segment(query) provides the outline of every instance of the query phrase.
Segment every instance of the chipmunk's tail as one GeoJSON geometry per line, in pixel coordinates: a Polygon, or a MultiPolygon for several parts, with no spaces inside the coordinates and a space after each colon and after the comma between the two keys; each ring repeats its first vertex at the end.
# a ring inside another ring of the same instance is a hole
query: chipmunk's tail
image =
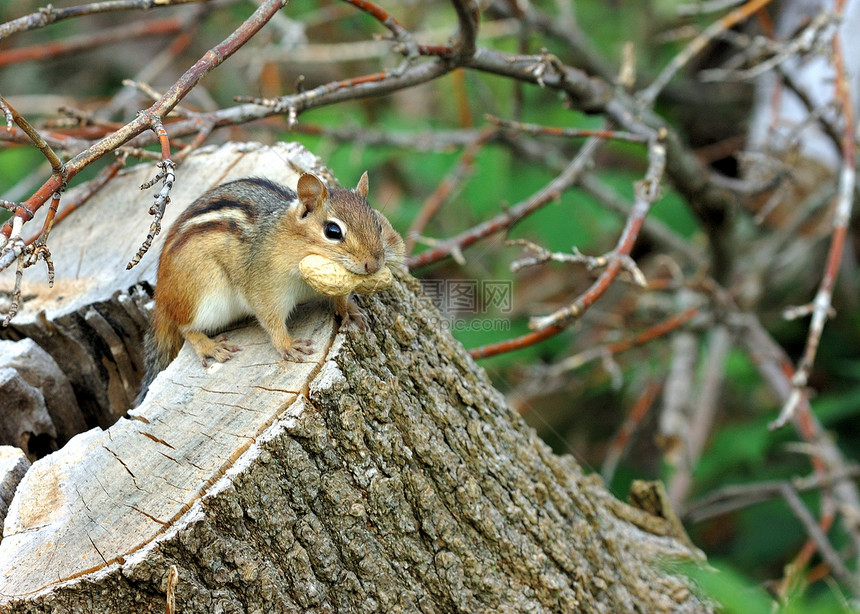
{"type": "Polygon", "coordinates": [[[169,322],[165,322],[156,311],[153,315],[152,327],[146,334],[144,340],[144,360],[146,371],[141,384],[141,389],[135,401],[134,406],[140,405],[146,395],[151,384],[159,373],[164,370],[177,355],[183,343],[183,339],[177,327],[169,322]]]}

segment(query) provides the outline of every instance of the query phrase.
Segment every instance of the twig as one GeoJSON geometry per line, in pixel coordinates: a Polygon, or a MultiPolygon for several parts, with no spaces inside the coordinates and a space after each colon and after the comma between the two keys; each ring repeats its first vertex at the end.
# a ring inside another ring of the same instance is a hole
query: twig
{"type": "Polygon", "coordinates": [[[127,270],[134,267],[148,250],[161,228],[161,221],[170,199],[169,193],[176,179],[175,175],[176,163],[170,158],[170,146],[167,134],[160,120],[152,115],[151,119],[153,130],[158,136],[161,146],[162,161],[158,163],[159,171],[154,178],[140,186],[141,191],[148,189],[162,180],[162,188],[159,193],[154,196],[154,202],[150,209],[150,214],[154,216],[149,231],[143,243],[136,254],[127,265],[127,270]]]}
{"type": "Polygon", "coordinates": [[[850,589],[856,599],[860,594],[860,583],[854,575],[847,569],[839,556],[835,551],[826,536],[825,531],[821,528],[798,495],[794,488],[790,484],[783,482],[780,487],[782,495],[791,510],[804,527],[810,539],[814,542],[819,553],[826,562],[837,579],[850,589]]]}
{"type": "Polygon", "coordinates": [[[704,367],[704,375],[692,402],[692,411],[682,443],[685,449],[684,462],[679,464],[672,476],[667,487],[669,498],[676,510],[686,498],[693,481],[693,471],[700,458],[708,437],[711,431],[719,404],[720,392],[724,383],[726,358],[732,347],[731,335],[725,324],[719,323],[708,332],[708,344],[704,367]]]}
{"type": "Polygon", "coordinates": [[[692,407],[694,395],[694,377],[698,346],[698,337],[689,331],[682,331],[671,337],[671,360],[667,372],[656,440],[663,453],[663,460],[677,471],[691,464],[685,445],[685,440],[692,418],[692,407]]]}
{"type": "Polygon", "coordinates": [[[793,37],[785,44],[776,46],[777,52],[770,58],[760,61],[746,70],[721,68],[702,71],[699,76],[702,81],[740,81],[753,79],[793,58],[809,54],[827,44],[835,33],[836,18],[828,11],[821,11],[803,31],[793,37]]]}
{"type": "Polygon", "coordinates": [[[558,198],[563,191],[574,185],[591,160],[592,156],[600,141],[596,139],[589,139],[563,171],[552,181],[539,192],[527,200],[523,201],[501,214],[453,237],[440,242],[432,248],[407,259],[407,264],[411,270],[429,265],[449,257],[456,251],[465,249],[483,238],[512,227],[523,218],[558,198]]]}
{"type": "Polygon", "coordinates": [[[481,133],[478,129],[445,130],[418,132],[391,132],[374,130],[370,128],[332,127],[325,127],[308,124],[299,124],[294,127],[293,131],[302,134],[320,135],[337,143],[345,143],[356,144],[360,146],[379,146],[405,148],[419,152],[447,152],[457,148],[467,148],[480,138],[481,133]]]}
{"type": "Polygon", "coordinates": [[[535,255],[515,260],[510,266],[512,272],[517,272],[525,268],[542,264],[552,261],[556,262],[584,264],[589,271],[607,267],[613,258],[620,258],[622,262],[622,267],[629,272],[634,282],[641,287],[645,287],[647,283],[645,276],[630,256],[617,256],[613,254],[595,257],[583,254],[574,246],[571,254],[558,252],[554,253],[528,240],[519,239],[506,242],[506,245],[519,245],[525,247],[527,251],[531,252],[535,255]]]}
{"type": "Polygon", "coordinates": [[[639,396],[616,434],[610,442],[601,469],[601,475],[606,484],[610,484],[618,464],[621,458],[628,447],[634,433],[651,408],[661,388],[659,382],[649,381],[644,390],[639,396]]]}
{"type": "Polygon", "coordinates": [[[709,42],[724,32],[747,18],[767,5],[772,0],[751,0],[742,6],[735,9],[707,27],[701,34],[694,39],[678,54],[672,59],[649,86],[640,92],[638,98],[643,105],[650,107],[675,74],[706,46],[709,42]]]}
{"type": "Polygon", "coordinates": [[[451,195],[466,178],[470,174],[475,157],[485,144],[496,136],[496,129],[485,129],[479,132],[474,140],[464,151],[456,166],[439,184],[431,196],[427,198],[409,228],[405,237],[406,253],[411,255],[418,237],[432,218],[451,195]]]}
{"type": "Polygon", "coordinates": [[[50,252],[46,244],[55,216],[61,193],[66,188],[67,172],[63,163],[41,135],[4,99],[0,96],[0,103],[8,124],[10,120],[17,124],[52,166],[52,176],[59,184],[51,199],[51,206],[41,233],[33,244],[27,245],[20,237],[25,217],[32,220],[33,212],[23,203],[18,205],[13,215],[8,238],[0,236],[0,262],[6,262],[5,267],[17,260],[15,283],[10,307],[2,322],[3,326],[7,326],[18,310],[24,269],[36,263],[41,258],[47,265],[49,286],[53,286],[54,276],[54,268],[50,252]]]}
{"type": "Polygon", "coordinates": [[[181,21],[175,18],[165,19],[151,20],[123,25],[109,30],[90,32],[81,36],[71,37],[62,41],[57,41],[25,47],[13,48],[0,51],[0,67],[31,61],[42,60],[54,57],[62,57],[77,52],[100,47],[111,43],[144,37],[152,37],[175,33],[184,27],[181,21]]]}
{"type": "Polygon", "coordinates": [[[7,119],[7,127],[10,119],[21,128],[34,145],[50,163],[53,174],[58,177],[61,182],[60,189],[64,189],[67,179],[67,174],[64,166],[62,162],[51,147],[36,129],[8,103],[9,102],[0,96],[0,104],[2,104],[3,112],[7,119]]]}
{"type": "Polygon", "coordinates": [[[420,55],[418,45],[412,35],[403,25],[384,9],[378,5],[368,0],[343,0],[351,4],[371,15],[375,18],[392,33],[394,39],[400,46],[405,60],[399,69],[395,69],[395,75],[402,74],[411,62],[415,61],[420,55]]]}
{"type": "MultiPolygon", "coordinates": [[[[660,220],[652,216],[646,218],[642,230],[642,234],[668,249],[681,254],[686,261],[699,268],[705,264],[706,260],[705,255],[702,250],[679,235],[660,220]]],[[[587,173],[582,178],[578,185],[585,192],[597,200],[608,209],[626,218],[630,213],[630,204],[616,193],[593,173],[587,173]]]]}
{"type": "MultiPolygon", "coordinates": [[[[519,349],[541,342],[562,332],[574,318],[578,317],[602,295],[625,264],[645,217],[659,195],[659,184],[665,165],[665,150],[660,139],[662,133],[653,140],[649,150],[649,166],[644,179],[636,185],[636,199],[624,229],[613,253],[606,257],[606,269],[592,286],[570,305],[544,318],[533,318],[530,324],[534,332],[501,342],[487,345],[471,350],[470,355],[475,359],[484,358],[519,349]]],[[[409,260],[410,267],[422,266],[416,263],[427,253],[434,252],[434,258],[446,257],[445,249],[456,247],[461,249],[496,230],[493,226],[487,227],[486,223],[446,241],[443,250],[437,247],[409,260]]],[[[590,137],[579,154],[563,173],[573,175],[561,182],[561,174],[553,183],[575,182],[581,170],[575,164],[589,146],[595,147],[598,140],[590,137]]],[[[548,186],[538,196],[515,207],[519,214],[525,207],[539,201],[548,191],[548,186]]],[[[505,218],[496,217],[497,222],[506,222],[505,218]]],[[[428,258],[429,262],[436,261],[428,258]]]]}
{"type": "Polygon", "coordinates": [[[620,131],[593,129],[580,129],[553,127],[512,121],[503,119],[486,113],[485,118],[492,123],[498,126],[512,129],[532,135],[545,135],[575,138],[590,137],[614,140],[619,140],[640,143],[648,143],[649,135],[642,133],[635,133],[624,131],[620,131]]]}
{"type": "Polygon", "coordinates": [[[688,16],[707,13],[718,12],[744,2],[746,0],[706,0],[693,4],[685,4],[677,6],[676,13],[680,16],[688,16]]]}
{"type": "MultiPolygon", "coordinates": [[[[64,165],[65,177],[61,178],[53,175],[28,199],[22,203],[14,217],[30,219],[35,211],[70,179],[89,164],[126,143],[145,130],[151,127],[151,117],[162,118],[211,70],[219,65],[243,45],[282,7],[286,0],[264,0],[259,7],[245,22],[223,41],[209,51],[189,69],[167,91],[164,96],[130,122],[71,159],[64,165]]],[[[5,224],[0,232],[4,238],[9,238],[12,231],[12,220],[5,224]]],[[[6,254],[0,258],[0,271],[16,259],[6,254]]]]}
{"type": "MultiPolygon", "coordinates": [[[[766,382],[776,394],[780,402],[787,403],[795,390],[793,385],[794,367],[784,350],[773,340],[756,319],[749,316],[743,321],[743,333],[738,337],[766,382]]],[[[803,395],[798,402],[793,417],[794,427],[805,442],[809,442],[816,452],[810,459],[816,475],[841,474],[848,466],[846,459],[833,440],[824,430],[812,412],[807,398],[803,395]]],[[[833,485],[833,493],[841,505],[851,509],[860,509],[860,494],[852,481],[844,480],[833,485]]],[[[814,552],[814,545],[809,543],[800,551],[792,565],[793,569],[803,567],[814,552]]],[[[833,515],[826,511],[819,522],[820,526],[828,526],[833,520],[833,515]]],[[[859,552],[860,541],[855,528],[849,528],[852,540],[859,552]]]]}
{"type": "Polygon", "coordinates": [[[836,73],[836,98],[840,104],[843,118],[842,155],[842,164],[833,222],[833,229],[827,261],[819,288],[810,307],[812,318],[803,354],[792,379],[793,391],[776,420],[771,425],[772,429],[780,428],[793,418],[799,404],[805,396],[809,375],[815,359],[825,323],[832,311],[832,295],[841,262],[853,205],[853,198],[856,182],[855,158],[856,154],[855,127],[853,105],[845,71],[841,40],[838,34],[833,37],[833,62],[836,73]]]}
{"type": "MultiPolygon", "coordinates": [[[[782,496],[785,481],[778,480],[726,486],[711,492],[685,506],[682,515],[687,522],[697,523],[782,496]]],[[[790,485],[797,493],[823,489],[831,489],[835,484],[860,478],[860,466],[852,464],[846,466],[838,472],[816,473],[807,477],[791,479],[790,485]]]]}
{"type": "Polygon", "coordinates": [[[658,339],[678,330],[702,314],[700,307],[692,306],[657,323],[635,335],[598,346],[592,347],[562,360],[549,368],[548,375],[556,377],[576,369],[589,362],[607,354],[616,355],[658,339]]]}
{"type": "Polygon", "coordinates": [[[569,305],[549,315],[531,319],[530,327],[537,330],[547,327],[562,325],[582,315],[606,290],[621,270],[630,267],[629,255],[645,219],[653,204],[659,198],[661,182],[666,163],[666,148],[663,142],[666,133],[659,133],[653,138],[648,150],[649,165],[644,178],[635,185],[635,200],[626,224],[614,250],[605,256],[607,263],[605,270],[589,289],[569,305]]]}
{"type": "Polygon", "coordinates": [[[564,331],[567,328],[560,326],[551,326],[541,330],[528,333],[518,337],[500,342],[486,345],[469,350],[470,356],[475,360],[477,360],[513,351],[534,345],[552,337],[564,331]]]}
{"type": "Polygon", "coordinates": [[[302,112],[315,107],[350,99],[381,95],[417,85],[437,78],[453,69],[453,65],[441,60],[414,65],[404,70],[388,70],[325,84],[313,89],[287,96],[272,99],[241,96],[234,98],[240,102],[247,102],[270,109],[269,114],[286,114],[288,126],[292,128],[296,123],[298,115],[302,112]]]}
{"type": "MultiPolygon", "coordinates": [[[[84,204],[94,195],[112,180],[125,165],[127,156],[121,155],[108,166],[103,169],[95,178],[87,182],[79,188],[77,188],[73,197],[67,197],[65,201],[65,206],[61,212],[57,212],[53,222],[54,226],[59,223],[74,211],[84,204]]],[[[33,243],[38,239],[40,235],[36,235],[25,241],[29,244],[33,243]]]]}
{"type": "Polygon", "coordinates": [[[187,3],[203,2],[207,0],[110,0],[102,2],[97,2],[76,6],[60,8],[49,5],[39,9],[39,11],[0,25],[0,40],[4,39],[13,34],[37,29],[65,19],[101,13],[136,9],[141,10],[171,6],[187,3]]]}
{"type": "Polygon", "coordinates": [[[459,63],[473,56],[476,51],[476,42],[478,33],[479,17],[479,7],[473,0],[450,0],[458,17],[458,28],[452,39],[453,59],[459,63]]]}
{"type": "MultiPolygon", "coordinates": [[[[533,31],[543,33],[559,41],[565,46],[570,57],[570,65],[581,67],[590,74],[598,75],[607,82],[611,82],[615,75],[615,67],[608,62],[592,47],[586,34],[570,20],[561,21],[555,16],[551,17],[538,12],[531,3],[511,3],[505,0],[494,1],[488,10],[492,14],[496,13],[505,17],[514,18],[523,24],[526,33],[533,31]]],[[[561,7],[566,7],[568,3],[559,3],[561,7]]]]}

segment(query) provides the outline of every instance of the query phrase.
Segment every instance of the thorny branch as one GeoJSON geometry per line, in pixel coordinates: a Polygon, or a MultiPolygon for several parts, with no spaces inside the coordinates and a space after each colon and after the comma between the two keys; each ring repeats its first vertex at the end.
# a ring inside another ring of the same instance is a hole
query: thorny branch
{"type": "Polygon", "coordinates": [[[608,288],[617,275],[623,270],[629,270],[638,284],[644,285],[644,276],[630,259],[631,251],[649,211],[660,195],[660,187],[666,164],[666,148],[663,142],[666,133],[659,133],[653,137],[648,149],[649,165],[643,180],[636,184],[634,203],[624,229],[614,250],[597,260],[588,261],[589,266],[598,266],[605,267],[604,271],[592,285],[571,304],[547,316],[535,318],[529,323],[532,329],[538,330],[550,327],[562,326],[583,314],[608,288]]]}
{"type": "Polygon", "coordinates": [[[142,191],[148,189],[160,181],[162,182],[162,189],[154,197],[154,202],[150,209],[150,214],[154,216],[146,239],[134,257],[127,265],[127,269],[133,268],[148,250],[156,236],[160,231],[161,227],[160,223],[170,199],[169,194],[176,179],[175,173],[176,163],[170,158],[170,146],[167,133],[161,121],[157,117],[151,116],[152,128],[160,140],[162,160],[158,165],[160,170],[154,178],[140,186],[142,191]]]}
{"type": "Polygon", "coordinates": [[[16,250],[10,246],[14,219],[32,218],[36,210],[54,193],[64,187],[66,182],[87,166],[107,153],[123,145],[152,125],[154,119],[162,120],[208,72],[220,64],[244,44],[285,4],[286,0],[266,0],[243,24],[226,39],[209,51],[193,66],[157,101],[135,119],[118,130],[108,135],[86,150],[80,153],[63,165],[63,176],[54,175],[32,196],[18,207],[12,221],[6,223],[0,231],[0,250],[0,269],[7,267],[18,256],[13,256],[16,250]]]}
{"type": "Polygon", "coordinates": [[[809,310],[812,316],[809,333],[804,351],[792,380],[793,391],[779,416],[773,424],[773,428],[779,428],[791,420],[803,396],[807,394],[807,384],[827,318],[831,315],[833,290],[842,260],[848,227],[852,212],[856,182],[856,150],[854,108],[845,70],[841,37],[837,34],[832,39],[834,64],[836,71],[836,98],[840,104],[844,124],[841,145],[842,160],[833,223],[833,232],[825,270],[818,290],[809,310]]]}

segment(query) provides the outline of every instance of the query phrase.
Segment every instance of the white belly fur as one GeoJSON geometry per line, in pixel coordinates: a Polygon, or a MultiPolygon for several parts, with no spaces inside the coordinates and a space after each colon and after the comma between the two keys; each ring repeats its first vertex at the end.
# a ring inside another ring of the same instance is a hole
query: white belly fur
{"type": "Polygon", "coordinates": [[[201,301],[194,319],[190,327],[191,329],[212,332],[222,329],[231,323],[253,314],[249,304],[240,293],[232,289],[226,291],[212,292],[201,301]]]}
{"type": "MultiPolygon", "coordinates": [[[[205,331],[211,333],[221,330],[230,324],[248,316],[256,315],[248,302],[241,293],[234,289],[212,292],[201,301],[194,319],[188,329],[205,331]]],[[[325,298],[314,290],[300,278],[288,277],[281,282],[285,285],[281,298],[280,308],[284,321],[288,318],[296,306],[311,300],[325,298]]]]}

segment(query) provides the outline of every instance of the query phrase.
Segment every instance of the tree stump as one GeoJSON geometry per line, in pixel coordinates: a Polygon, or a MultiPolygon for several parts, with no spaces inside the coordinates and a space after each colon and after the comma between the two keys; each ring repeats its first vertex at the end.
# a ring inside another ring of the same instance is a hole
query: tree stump
{"type": "MultiPolygon", "coordinates": [[[[175,613],[260,612],[706,612],[712,609],[670,565],[699,558],[669,514],[633,508],[614,499],[595,476],[586,476],[571,458],[555,456],[509,407],[484,373],[439,323],[439,316],[414,279],[400,276],[388,292],[358,299],[371,321],[369,332],[341,329],[328,304],[307,304],[290,324],[297,336],[314,339],[316,351],[307,363],[280,361],[263,330],[252,324],[227,333],[243,349],[229,362],[204,368],[188,346],[153,383],[144,402],[114,424],[78,435],[58,451],[35,462],[23,478],[10,505],[0,546],[0,612],[164,612],[168,603],[175,613]]],[[[142,171],[135,171],[108,195],[85,206],[91,221],[123,209],[99,233],[116,236],[125,255],[102,263],[119,279],[115,285],[81,283],[74,311],[33,317],[28,304],[16,332],[67,317],[63,332],[85,329],[87,310],[118,304],[115,287],[130,297],[140,284],[153,283],[154,254],[132,280],[122,269],[136,243],[119,237],[140,236],[145,225],[125,201],[142,171]]],[[[76,355],[102,350],[69,378],[79,394],[88,381],[120,381],[119,392],[98,398],[117,413],[118,398],[133,399],[132,373],[138,377],[140,326],[123,327],[139,317],[102,318],[110,325],[76,355]],[[130,374],[117,365],[86,376],[88,367],[125,352],[130,374]],[[111,329],[119,340],[108,344],[111,329]]],[[[259,159],[273,156],[269,148],[249,148],[226,163],[218,157],[235,155],[236,145],[191,156],[178,171],[177,188],[205,167],[230,170],[203,173],[212,183],[257,173],[285,183],[314,158],[294,148],[290,162],[260,170],[259,159]]],[[[174,217],[193,197],[190,189],[174,195],[174,217]]],[[[82,278],[96,273],[81,258],[72,260],[82,278]]],[[[60,268],[60,226],[53,237],[60,268]]]]}

